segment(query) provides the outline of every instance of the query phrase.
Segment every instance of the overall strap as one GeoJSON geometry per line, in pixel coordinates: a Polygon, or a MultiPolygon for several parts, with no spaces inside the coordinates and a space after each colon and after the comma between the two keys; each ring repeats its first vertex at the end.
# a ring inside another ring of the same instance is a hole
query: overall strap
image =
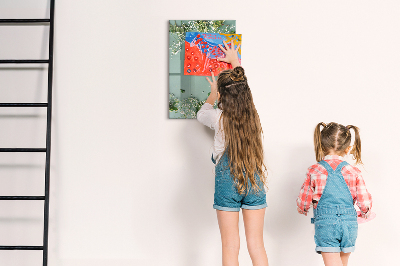
{"type": "Polygon", "coordinates": [[[342,168],[345,166],[349,165],[350,164],[345,161],[342,161],[337,167],[335,170],[336,173],[341,173],[342,168]]]}
{"type": "Polygon", "coordinates": [[[321,161],[317,162],[321,165],[327,170],[328,174],[332,174],[334,171],[333,169],[326,161],[322,160],[321,161]]]}
{"type": "Polygon", "coordinates": [[[216,164],[216,160],[214,158],[212,153],[211,159],[214,164],[216,164]]]}

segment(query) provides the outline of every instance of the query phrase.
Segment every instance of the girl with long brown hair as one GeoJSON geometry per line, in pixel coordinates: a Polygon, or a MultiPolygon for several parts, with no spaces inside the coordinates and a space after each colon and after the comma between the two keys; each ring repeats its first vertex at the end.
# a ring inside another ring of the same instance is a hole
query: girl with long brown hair
{"type": "Polygon", "coordinates": [[[229,46],[224,42],[225,47],[219,46],[225,54],[225,58],[219,58],[219,60],[232,64],[233,69],[221,72],[217,81],[212,73],[212,80],[207,78],[211,86],[211,93],[205,103],[197,114],[197,119],[205,125],[215,130],[214,145],[212,159],[215,164],[215,180],[214,207],[216,211],[221,235],[222,247],[222,261],[224,266],[238,265],[239,243],[239,230],[238,225],[240,208],[242,210],[248,251],[254,265],[264,266],[268,265],[267,255],[264,247],[263,234],[265,207],[267,207],[265,191],[266,179],[266,169],[263,159],[262,130],[259,117],[253,102],[252,95],[243,69],[240,65],[237,53],[239,46],[235,49],[233,42],[229,46]],[[218,108],[214,109],[213,105],[218,99],[218,108]]]}
{"type": "Polygon", "coordinates": [[[315,226],[315,234],[316,252],[322,255],[324,262],[326,266],[347,266],[350,253],[354,251],[358,228],[357,215],[354,205],[357,201],[361,217],[366,218],[371,214],[372,199],[370,194],[367,190],[361,172],[358,168],[347,163],[343,157],[348,154],[352,154],[357,164],[361,163],[361,141],[358,127],[351,125],[345,126],[332,122],[327,124],[320,122],[314,130],[314,146],[317,163],[309,167],[306,177],[297,200],[298,213],[307,215],[308,209],[313,205],[314,218],[311,219],[315,226]],[[355,134],[354,146],[351,146],[351,129],[355,134]]]}

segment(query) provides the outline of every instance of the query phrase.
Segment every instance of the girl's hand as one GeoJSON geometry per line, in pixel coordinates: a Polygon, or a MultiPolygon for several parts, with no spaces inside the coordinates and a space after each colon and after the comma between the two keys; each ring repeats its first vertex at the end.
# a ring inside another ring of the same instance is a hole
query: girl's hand
{"type": "Polygon", "coordinates": [[[206,78],[209,83],[211,87],[211,94],[215,93],[216,95],[217,91],[217,82],[215,78],[213,71],[212,74],[212,81],[210,81],[210,80],[207,76],[206,78]]]}
{"type": "Polygon", "coordinates": [[[233,40],[230,42],[231,46],[230,48],[225,41],[223,41],[225,48],[220,45],[218,45],[220,48],[225,54],[225,58],[220,57],[216,60],[232,64],[233,69],[234,68],[240,65],[238,57],[238,51],[240,47],[240,43],[235,50],[233,40]]]}
{"type": "Polygon", "coordinates": [[[218,90],[217,81],[214,76],[214,74],[212,71],[212,82],[207,76],[206,78],[207,80],[210,84],[211,88],[211,92],[209,96],[206,101],[206,103],[208,103],[212,105],[214,105],[214,104],[217,99],[217,92],[218,90]]]}
{"type": "Polygon", "coordinates": [[[303,215],[307,216],[307,213],[305,213],[298,207],[297,206],[297,210],[299,214],[305,214],[303,215]]]}

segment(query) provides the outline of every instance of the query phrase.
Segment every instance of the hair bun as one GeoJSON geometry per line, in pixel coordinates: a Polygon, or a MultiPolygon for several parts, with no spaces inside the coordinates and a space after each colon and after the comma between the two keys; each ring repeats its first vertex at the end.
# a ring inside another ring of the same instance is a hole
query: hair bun
{"type": "Polygon", "coordinates": [[[244,70],[241,66],[237,66],[232,70],[230,74],[230,78],[234,81],[237,82],[245,80],[245,74],[244,70]]]}

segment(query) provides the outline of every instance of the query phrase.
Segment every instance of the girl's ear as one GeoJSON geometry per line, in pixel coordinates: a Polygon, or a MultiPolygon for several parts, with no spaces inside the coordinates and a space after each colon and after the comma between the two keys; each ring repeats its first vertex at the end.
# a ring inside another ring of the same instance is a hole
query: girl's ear
{"type": "Polygon", "coordinates": [[[344,151],[346,155],[348,155],[352,149],[352,146],[349,145],[344,151]]]}
{"type": "Polygon", "coordinates": [[[217,90],[217,100],[220,101],[220,94],[217,90]]]}

